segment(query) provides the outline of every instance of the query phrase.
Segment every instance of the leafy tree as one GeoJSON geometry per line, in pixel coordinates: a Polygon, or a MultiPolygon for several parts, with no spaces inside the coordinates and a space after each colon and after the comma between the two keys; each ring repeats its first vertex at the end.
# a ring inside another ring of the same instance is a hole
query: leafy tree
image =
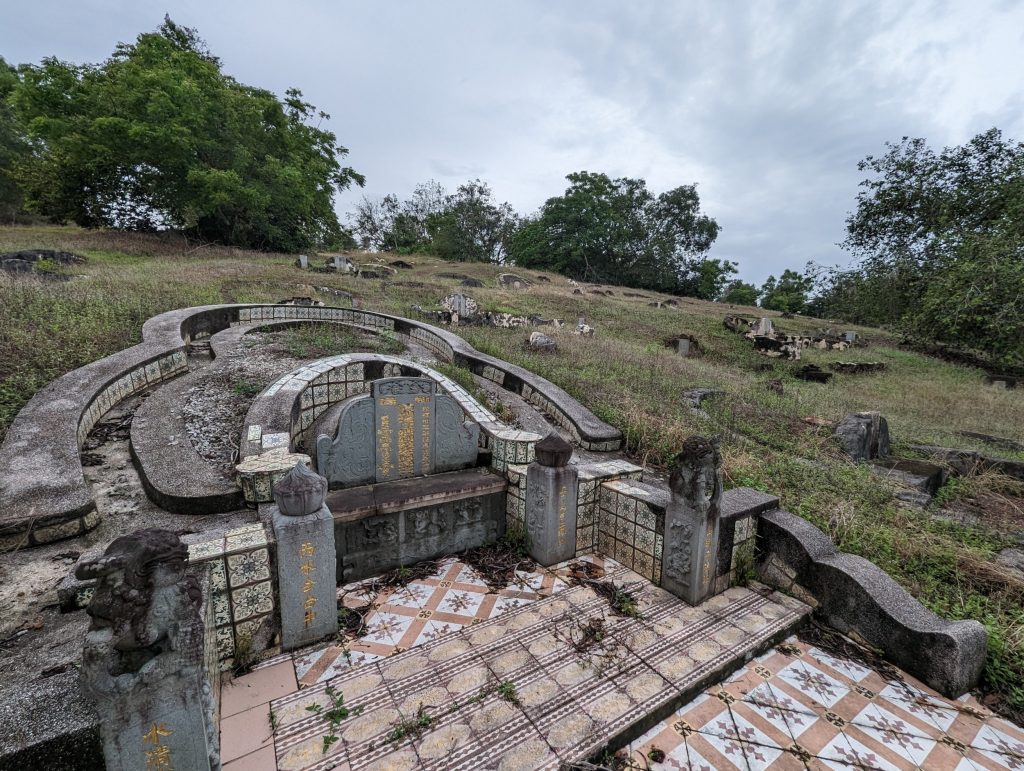
{"type": "Polygon", "coordinates": [[[332,205],[334,192],[363,182],[363,177],[337,160],[348,152],[337,145],[335,135],[313,124],[330,118],[303,99],[300,91],[290,88],[283,101],[267,91],[241,84],[225,75],[196,32],[166,19],[157,32],[141,34],[134,44],[120,44],[102,65],[73,65],[50,57],[37,66],[23,66],[11,100],[32,141],[32,155],[16,172],[30,206],[58,221],[71,220],[83,226],[134,229],[176,228],[206,239],[247,247],[296,251],[344,237],[332,205]]]}
{"type": "Polygon", "coordinates": [[[676,291],[681,294],[707,300],[717,299],[722,293],[728,281],[730,276],[737,273],[737,263],[726,260],[712,259],[690,261],[686,277],[680,284],[676,291]]]}
{"type": "Polygon", "coordinates": [[[700,212],[698,195],[694,186],[682,186],[654,197],[643,180],[626,178],[612,179],[605,174],[582,171],[568,175],[569,186],[563,195],[548,199],[537,216],[525,221],[510,242],[510,256],[519,266],[557,271],[576,279],[598,282],[614,282],[631,286],[673,292],[709,292],[725,265],[704,259],[719,230],[718,223],[700,212]]]}
{"type": "Polygon", "coordinates": [[[365,197],[357,204],[351,221],[365,248],[383,251],[405,252],[422,251],[436,254],[450,260],[502,262],[508,241],[519,220],[508,203],[496,204],[489,186],[480,180],[472,180],[460,186],[455,193],[449,195],[440,184],[432,180],[417,186],[409,199],[401,202],[393,193],[376,202],[365,197]]]}
{"type": "Polygon", "coordinates": [[[807,302],[808,294],[813,287],[813,279],[806,277],[795,271],[786,269],[778,279],[770,275],[763,285],[760,292],[762,307],[771,310],[795,313],[803,311],[807,302]]]}
{"type": "Polygon", "coordinates": [[[15,69],[9,65],[0,56],[0,220],[11,221],[22,210],[23,196],[15,178],[15,165],[26,157],[28,150],[24,129],[9,103],[10,95],[18,84],[18,77],[15,69]]]}
{"type": "Polygon", "coordinates": [[[430,251],[446,259],[458,261],[503,262],[507,244],[517,225],[517,218],[509,203],[495,204],[490,188],[478,179],[460,186],[456,193],[446,198],[443,212],[430,215],[427,219],[427,228],[430,235],[430,251]]]}
{"type": "Polygon", "coordinates": [[[757,304],[759,293],[758,289],[751,283],[747,283],[737,279],[730,282],[726,287],[720,297],[721,302],[744,305],[753,306],[757,304]]]}
{"type": "Polygon", "coordinates": [[[1024,302],[1019,292],[1024,250],[1021,221],[1024,214],[1024,144],[1004,139],[994,127],[960,146],[935,151],[922,139],[903,138],[900,143],[889,143],[883,157],[868,156],[858,168],[873,175],[862,181],[856,209],[848,218],[845,245],[859,260],[855,269],[832,273],[824,283],[819,301],[830,314],[868,323],[892,324],[918,338],[981,350],[1005,365],[1024,366],[1024,344],[1018,320],[1024,316],[1024,302]]]}

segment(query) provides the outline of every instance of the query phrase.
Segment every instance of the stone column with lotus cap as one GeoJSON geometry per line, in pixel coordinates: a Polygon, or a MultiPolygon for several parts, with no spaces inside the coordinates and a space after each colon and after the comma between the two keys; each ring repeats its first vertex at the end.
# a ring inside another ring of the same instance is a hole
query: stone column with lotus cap
{"type": "Polygon", "coordinates": [[[556,433],[552,433],[535,444],[535,461],[528,466],[525,514],[529,553],[540,565],[549,566],[574,558],[576,551],[576,534],[578,479],[577,469],[569,463],[573,452],[572,446],[556,433]]]}
{"type": "Polygon", "coordinates": [[[300,462],[273,487],[275,503],[271,515],[277,546],[277,566],[281,621],[282,650],[292,650],[332,635],[338,632],[337,607],[336,551],[333,518],[325,503],[328,481],[300,462]]]}

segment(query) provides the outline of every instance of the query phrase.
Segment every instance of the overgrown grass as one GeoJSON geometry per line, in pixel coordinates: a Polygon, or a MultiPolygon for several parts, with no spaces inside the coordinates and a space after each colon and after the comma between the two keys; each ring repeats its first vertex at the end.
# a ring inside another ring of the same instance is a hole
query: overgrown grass
{"type": "MultiPolygon", "coordinates": [[[[917,442],[972,448],[994,455],[1015,456],[958,436],[961,429],[1019,439],[1024,420],[1024,392],[985,388],[982,373],[900,349],[889,335],[878,330],[854,327],[871,346],[843,352],[806,351],[803,362],[825,366],[836,360],[885,361],[887,372],[871,375],[837,375],[826,386],[793,379],[794,365],[758,356],[749,342],[723,328],[722,319],[728,312],[753,316],[758,311],[683,298],[678,308],[648,308],[647,300],[615,296],[576,295],[560,276],[522,292],[497,288],[495,266],[471,264],[449,265],[427,256],[402,257],[416,266],[385,281],[299,271],[290,257],[221,250],[147,236],[86,232],[69,227],[0,228],[0,251],[34,247],[67,249],[87,255],[88,262],[69,271],[86,277],[65,281],[0,278],[0,437],[30,395],[58,375],[139,341],[142,322],[156,313],[190,305],[221,302],[272,302],[297,294],[313,295],[331,305],[334,298],[320,287],[352,292],[365,308],[407,315],[411,304],[433,307],[450,291],[467,291],[485,309],[566,319],[567,327],[549,331],[560,346],[556,354],[535,354],[522,348],[529,331],[468,327],[456,330],[478,349],[531,369],[559,385],[625,434],[630,455],[656,466],[666,466],[690,433],[724,433],[725,475],[730,486],[748,485],[780,495],[784,506],[827,531],[841,548],[875,561],[928,607],[949,618],[976,618],[986,625],[991,643],[984,684],[1024,711],[1024,593],[1014,577],[994,564],[993,554],[1011,542],[997,529],[965,527],[897,506],[891,490],[872,472],[841,457],[823,421],[836,421],[848,412],[875,409],[886,415],[898,449],[917,442]],[[695,387],[718,387],[727,395],[706,404],[707,419],[691,413],[680,399],[683,390],[695,387]],[[701,358],[683,359],[662,346],[664,339],[685,332],[696,335],[705,352],[701,358]],[[483,280],[484,288],[463,290],[455,280],[436,277],[452,271],[483,280]],[[571,335],[572,326],[581,315],[598,330],[592,339],[571,335]],[[782,396],[765,387],[772,377],[783,380],[782,396]]],[[[291,332],[304,355],[327,355],[352,344],[350,333],[307,327],[291,332]]],[[[784,331],[803,332],[834,325],[817,319],[774,319],[784,331]]],[[[477,394],[476,383],[465,369],[441,367],[445,373],[477,394]]],[[[974,488],[944,491],[943,502],[979,494],[974,488]]],[[[1019,501],[1019,491],[1005,490],[997,494],[1019,501]]]]}

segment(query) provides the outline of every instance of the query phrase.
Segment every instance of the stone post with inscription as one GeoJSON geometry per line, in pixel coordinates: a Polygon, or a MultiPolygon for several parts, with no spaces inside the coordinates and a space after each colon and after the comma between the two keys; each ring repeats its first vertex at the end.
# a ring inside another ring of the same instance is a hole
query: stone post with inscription
{"type": "Polygon", "coordinates": [[[543,566],[549,566],[573,558],[576,550],[576,534],[578,479],[577,469],[569,464],[573,447],[554,432],[535,444],[535,461],[528,466],[525,508],[525,516],[530,556],[543,566]]]}
{"type": "Polygon", "coordinates": [[[662,586],[692,605],[697,605],[714,594],[714,584],[718,546],[722,489],[721,462],[718,436],[711,439],[695,436],[686,439],[681,451],[675,459],[670,478],[671,500],[666,510],[662,586]]]}
{"type": "Polygon", "coordinates": [[[113,540],[100,558],[81,563],[74,572],[79,579],[96,579],[96,588],[87,610],[92,621],[84,643],[81,674],[83,691],[91,697],[98,713],[106,768],[112,771],[136,771],[140,769],[191,769],[213,771],[220,769],[219,736],[214,720],[214,700],[204,663],[204,624],[201,616],[202,592],[198,579],[185,573],[188,551],[177,535],[169,530],[145,529],[113,540]]]}
{"type": "Polygon", "coordinates": [[[324,503],[327,486],[325,479],[300,463],[274,487],[275,507],[270,511],[277,545],[276,556],[281,619],[282,650],[292,650],[334,634],[338,632],[336,578],[337,563],[333,517],[324,503]]]}

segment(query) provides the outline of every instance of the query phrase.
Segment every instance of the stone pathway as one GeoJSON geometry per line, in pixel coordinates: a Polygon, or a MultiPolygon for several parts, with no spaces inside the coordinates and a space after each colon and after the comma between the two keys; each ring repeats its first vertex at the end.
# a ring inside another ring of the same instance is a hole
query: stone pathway
{"type": "Polygon", "coordinates": [[[723,679],[739,662],[783,639],[807,608],[762,587],[733,588],[695,610],[608,558],[587,557],[607,577],[637,594],[642,619],[613,615],[607,601],[586,587],[570,585],[567,566],[520,573],[507,589],[491,592],[474,569],[449,558],[434,573],[403,588],[378,591],[369,580],[339,590],[339,606],[374,604],[361,638],[276,657],[222,688],[222,747],[225,771],[295,769],[553,769],[619,745],[618,769],[914,769],[970,771],[1024,768],[1024,732],[967,697],[951,702],[895,668],[876,669],[791,637],[723,679]],[[639,739],[623,745],[626,739],[667,714],[639,739]]]}
{"type": "Polygon", "coordinates": [[[794,637],[753,661],[720,684],[715,685],[619,752],[621,768],[707,771],[731,769],[925,769],[929,771],[978,771],[985,769],[1024,769],[1024,730],[992,714],[969,695],[955,701],[947,700],[910,676],[892,667],[887,677],[873,667],[824,651],[794,637]]]}
{"type": "Polygon", "coordinates": [[[422,580],[386,598],[368,620],[368,632],[347,657],[339,647],[278,657],[222,689],[222,747],[226,769],[355,769],[398,768],[469,769],[557,768],[563,761],[584,759],[652,714],[667,714],[757,651],[785,635],[808,610],[798,602],[765,590],[733,589],[695,610],[613,561],[590,558],[605,570],[607,577],[635,592],[642,618],[628,618],[612,613],[608,601],[586,586],[569,586],[566,567],[524,576],[526,585],[507,589],[525,596],[488,593],[481,579],[455,562],[441,576],[422,580]],[[399,652],[385,659],[354,661],[357,656],[383,655],[374,645],[399,652]],[[437,621],[436,612],[452,629],[426,626],[437,621]],[[456,624],[453,616],[470,621],[456,624]]]}

